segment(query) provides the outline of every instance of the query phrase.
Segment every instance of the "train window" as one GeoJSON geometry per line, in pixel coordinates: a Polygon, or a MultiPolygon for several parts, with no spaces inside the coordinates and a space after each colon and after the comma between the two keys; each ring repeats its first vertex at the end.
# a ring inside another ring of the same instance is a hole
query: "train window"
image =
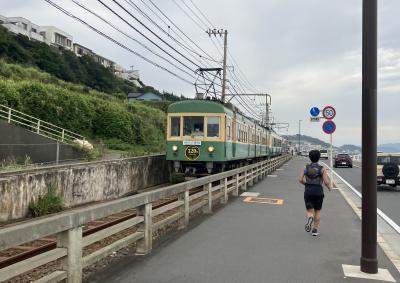
{"type": "Polygon", "coordinates": [[[219,132],[220,118],[218,117],[207,117],[207,137],[219,137],[219,132]]]}
{"type": "Polygon", "coordinates": [[[204,136],[204,117],[200,116],[196,116],[190,117],[192,116],[187,116],[185,117],[184,118],[184,136],[204,136]]]}
{"type": "Polygon", "coordinates": [[[180,117],[171,117],[171,121],[170,126],[171,124],[170,132],[172,137],[179,137],[180,135],[180,117]]]}

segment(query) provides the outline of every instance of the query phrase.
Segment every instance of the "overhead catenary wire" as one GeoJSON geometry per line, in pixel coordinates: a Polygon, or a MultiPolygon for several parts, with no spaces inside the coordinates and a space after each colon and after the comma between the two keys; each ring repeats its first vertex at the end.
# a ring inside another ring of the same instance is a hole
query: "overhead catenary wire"
{"type": "MultiPolygon", "coordinates": [[[[155,21],[144,11],[136,4],[133,1],[129,0],[123,0],[138,12],[151,23],[156,27],[163,33],[180,46],[185,49],[186,53],[199,62],[200,64],[205,65],[204,61],[203,60],[204,58],[199,53],[192,49],[192,47],[184,40],[179,36],[177,37],[181,40],[179,40],[172,36],[168,29],[168,32],[155,21]]],[[[165,23],[163,20],[162,21],[165,23]]]]}
{"type": "MultiPolygon", "coordinates": [[[[242,80],[247,87],[247,89],[254,92],[259,93],[259,92],[256,87],[253,86],[244,73],[241,69],[239,65],[229,50],[228,51],[228,55],[233,62],[238,71],[243,78],[242,80]]],[[[216,28],[213,24],[209,19],[194,2],[193,0],[189,0],[190,2],[193,6],[200,14],[210,25],[211,27],[216,28]]],[[[185,1],[182,1],[186,7],[188,7],[193,14],[206,26],[208,25],[203,21],[200,18],[186,3],[185,1]]],[[[220,52],[218,47],[217,50],[220,52]]]]}
{"type": "MultiPolygon", "coordinates": [[[[163,39],[151,29],[148,27],[136,17],[131,13],[122,5],[117,1],[115,0],[111,0],[115,3],[123,10],[142,26],[156,37],[165,44],[188,61],[194,65],[198,68],[202,68],[199,65],[190,59],[163,39]]],[[[120,15],[112,9],[101,0],[96,0],[100,3],[115,15],[125,22],[128,25],[148,40],[159,48],[165,53],[166,53],[172,58],[179,62],[184,66],[190,70],[195,71],[175,57],[156,43],[141,32],[136,28],[120,15]]],[[[207,78],[206,79],[211,82],[211,80],[207,78]]]]}
{"type": "Polygon", "coordinates": [[[43,0],[60,11],[66,15],[83,24],[100,35],[114,43],[133,54],[134,54],[150,64],[167,72],[173,76],[193,86],[193,82],[190,81],[172,71],[165,67],[160,65],[157,63],[149,59],[116,40],[103,32],[99,30],[85,21],[71,13],[55,3],[50,0],[43,0]]]}
{"type": "MultiPolygon", "coordinates": [[[[119,14],[101,0],[96,0],[100,3],[105,7],[111,12],[123,21],[134,30],[140,34],[142,36],[169,56],[184,66],[188,69],[193,71],[193,68],[190,67],[178,59],[155,42],[134,26],[119,14]]],[[[196,63],[184,55],[182,53],[172,46],[153,31],[144,24],[117,1],[115,0],[111,0],[114,2],[122,9],[134,19],[149,31],[160,40],[178,54],[182,56],[184,58],[189,62],[197,67],[199,67],[196,63]]]]}
{"type": "Polygon", "coordinates": [[[96,17],[111,27],[115,30],[119,32],[138,44],[159,58],[172,65],[172,66],[185,73],[194,79],[197,79],[193,75],[193,73],[190,73],[182,68],[177,66],[172,62],[158,53],[154,51],[141,42],[119,28],[101,16],[79,2],[75,0],[70,0],[74,3],[83,9],[96,17]]]}
{"type": "MultiPolygon", "coordinates": [[[[214,62],[219,63],[218,61],[213,58],[202,48],[195,42],[180,28],[176,25],[174,21],[170,20],[172,19],[166,15],[152,0],[149,0],[153,7],[155,7],[157,11],[159,11],[179,32],[199,49],[202,53],[206,55],[205,57],[203,56],[204,59],[209,60],[214,62]]],[[[144,0],[139,0],[142,2],[148,7],[144,0]]],[[[149,9],[153,10],[150,8],[149,8],[149,9]]]]}

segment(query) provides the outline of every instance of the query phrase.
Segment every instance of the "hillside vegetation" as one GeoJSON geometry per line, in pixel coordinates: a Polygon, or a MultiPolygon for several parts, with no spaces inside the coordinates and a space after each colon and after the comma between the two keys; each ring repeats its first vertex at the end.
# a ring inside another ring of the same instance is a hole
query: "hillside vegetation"
{"type": "Polygon", "coordinates": [[[125,97],[126,93],[138,91],[138,88],[130,82],[116,77],[111,70],[106,68],[99,63],[94,61],[92,57],[88,56],[77,57],[74,53],[70,51],[49,46],[45,43],[31,40],[27,37],[20,34],[17,35],[0,26],[0,57],[8,63],[13,63],[36,67],[56,77],[65,81],[85,85],[91,88],[104,92],[125,97]]]}
{"type": "Polygon", "coordinates": [[[165,138],[165,113],[155,108],[139,103],[130,104],[111,95],[93,90],[87,87],[62,81],[53,76],[33,68],[27,68],[21,65],[9,64],[0,59],[0,103],[83,135],[88,137],[96,143],[103,142],[112,149],[133,150],[140,148],[147,152],[159,152],[163,150],[165,138]]]}

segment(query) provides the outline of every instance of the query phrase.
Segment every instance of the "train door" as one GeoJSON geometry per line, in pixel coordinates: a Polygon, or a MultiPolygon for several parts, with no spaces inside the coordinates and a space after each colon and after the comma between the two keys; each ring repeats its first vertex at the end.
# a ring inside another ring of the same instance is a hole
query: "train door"
{"type": "Polygon", "coordinates": [[[247,138],[246,140],[248,148],[248,152],[247,157],[250,157],[250,148],[251,150],[250,146],[251,147],[250,143],[251,135],[251,127],[248,125],[246,125],[246,134],[247,138]]]}
{"type": "MultiPolygon", "coordinates": [[[[224,155],[226,159],[227,156],[227,145],[228,129],[228,119],[226,114],[225,116],[225,130],[224,145],[224,155]]],[[[230,131],[230,128],[229,129],[230,131]]]]}
{"type": "Polygon", "coordinates": [[[236,129],[237,125],[236,120],[236,112],[234,112],[234,114],[232,124],[232,156],[234,159],[236,155],[236,148],[237,136],[236,129]]]}

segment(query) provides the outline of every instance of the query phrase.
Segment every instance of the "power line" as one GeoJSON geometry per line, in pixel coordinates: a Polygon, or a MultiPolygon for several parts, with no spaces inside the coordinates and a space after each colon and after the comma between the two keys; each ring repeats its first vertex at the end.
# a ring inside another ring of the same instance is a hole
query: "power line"
{"type": "MultiPolygon", "coordinates": [[[[144,37],[149,41],[171,57],[172,58],[190,70],[193,71],[193,69],[185,64],[175,57],[170,53],[164,49],[135,27],[125,19],[112,9],[101,0],[96,0],[99,2],[110,11],[137,32],[144,37]]],[[[111,0],[114,2],[129,15],[143,26],[155,36],[165,44],[177,53],[194,65],[198,67],[199,67],[197,64],[177,50],[154,32],[128,11],[119,3],[115,0],[111,0]]]]}
{"type": "Polygon", "coordinates": [[[66,15],[83,24],[100,35],[128,51],[134,54],[142,59],[158,68],[159,68],[178,78],[183,81],[191,85],[193,85],[194,84],[190,81],[164,67],[153,61],[147,58],[135,51],[130,48],[119,42],[113,38],[102,32],[86,22],[80,18],[74,15],[68,11],[56,4],[50,0],[43,0],[45,1],[66,15]]]}
{"type": "Polygon", "coordinates": [[[130,35],[120,29],[116,26],[105,19],[82,4],[75,0],[70,0],[74,3],[86,11],[90,13],[104,22],[111,27],[127,37],[135,42],[156,56],[160,58],[173,66],[179,70],[185,73],[194,79],[197,79],[192,75],[194,74],[188,72],[177,66],[169,60],[164,57],[158,53],[154,51],[138,40],[134,38],[130,35]]]}
{"type": "MultiPolygon", "coordinates": [[[[200,68],[200,66],[184,55],[182,53],[172,46],[158,35],[151,29],[148,27],[143,23],[116,0],[111,0],[115,3],[128,14],[161,41],[176,52],[194,65],[198,68],[200,68]]],[[[187,68],[194,72],[196,72],[195,71],[177,59],[167,51],[165,50],[156,43],[150,39],[136,28],[107,5],[102,2],[102,0],[96,0],[99,2],[115,15],[125,22],[127,24],[132,28],[143,36],[159,48],[170,56],[175,60],[179,62],[187,68]]],[[[207,80],[211,82],[211,80],[207,78],[207,80]]],[[[216,85],[221,86],[221,85],[216,84],[216,85]]]]}
{"type": "Polygon", "coordinates": [[[187,42],[184,41],[184,43],[181,42],[174,37],[157,23],[137,5],[132,1],[130,0],[123,0],[127,3],[155,26],[166,35],[170,38],[176,43],[180,46],[184,48],[187,53],[201,64],[205,64],[204,63],[201,59],[202,59],[202,56],[191,48],[190,46],[187,46],[187,42]],[[192,54],[194,54],[199,57],[196,57],[192,54]]]}
{"type": "MultiPolygon", "coordinates": [[[[160,9],[152,0],[149,0],[150,3],[167,19],[180,33],[197,47],[201,52],[207,56],[205,58],[203,55],[203,58],[214,62],[219,62],[215,60],[205,51],[195,42],[181,29],[160,9]]],[[[148,7],[144,0],[141,0],[144,4],[148,7]]],[[[153,13],[155,13],[154,11],[153,13]]]]}

